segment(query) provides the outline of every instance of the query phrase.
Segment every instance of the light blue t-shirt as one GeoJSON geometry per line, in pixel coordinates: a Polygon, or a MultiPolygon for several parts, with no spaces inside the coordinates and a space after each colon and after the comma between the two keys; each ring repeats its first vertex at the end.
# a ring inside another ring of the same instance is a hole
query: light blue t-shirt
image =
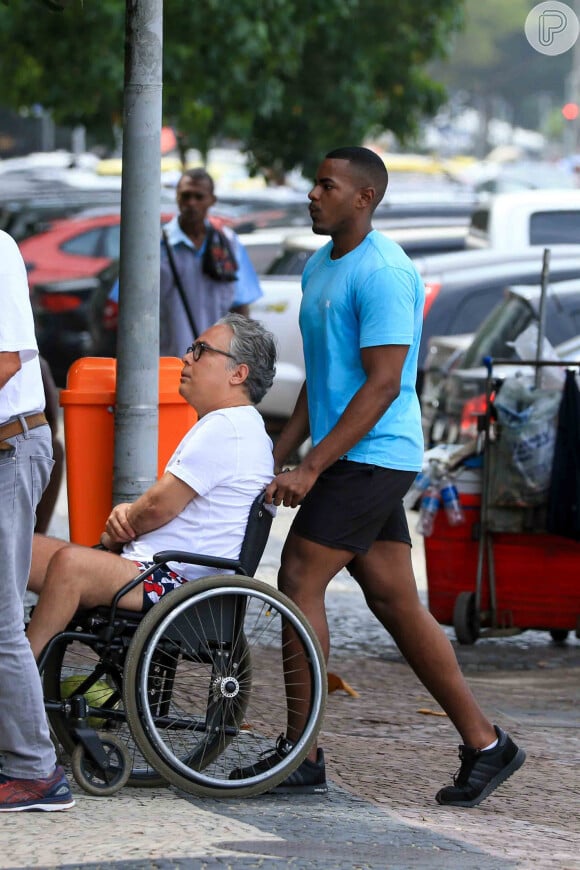
{"type": "Polygon", "coordinates": [[[374,230],[355,249],[339,259],[331,260],[332,241],[316,252],[307,263],[302,276],[303,294],[300,311],[300,327],[303,339],[311,436],[315,446],[333,429],[350,401],[366,379],[360,355],[360,348],[388,345],[410,345],[402,371],[400,394],[377,423],[345,456],[350,460],[400,470],[419,471],[422,466],[424,448],[419,403],[415,386],[425,291],[423,284],[412,262],[396,243],[374,230]]]}

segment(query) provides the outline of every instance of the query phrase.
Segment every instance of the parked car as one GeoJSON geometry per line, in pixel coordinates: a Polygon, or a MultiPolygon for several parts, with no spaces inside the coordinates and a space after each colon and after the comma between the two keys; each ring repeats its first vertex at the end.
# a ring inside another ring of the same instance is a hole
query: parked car
{"type": "MultiPolygon", "coordinates": [[[[118,274],[118,264],[120,237],[120,210],[107,208],[93,210],[63,221],[56,221],[43,233],[25,240],[19,245],[29,269],[29,283],[40,351],[48,359],[58,385],[63,386],[71,362],[87,354],[114,355],[116,335],[116,304],[107,304],[107,295],[118,274]],[[99,302],[107,308],[101,328],[97,329],[98,315],[94,313],[99,302]]],[[[239,217],[222,211],[211,219],[218,225],[235,223],[239,217]]],[[[161,223],[167,222],[172,216],[172,211],[168,209],[161,213],[161,223]]],[[[254,226],[243,222],[242,227],[254,226]]]]}
{"type": "Polygon", "coordinates": [[[283,421],[289,417],[293,409],[305,376],[303,351],[298,324],[298,314],[301,297],[300,279],[295,276],[265,276],[260,280],[264,296],[250,305],[250,314],[253,318],[262,322],[276,337],[278,354],[274,383],[258,407],[262,414],[268,419],[283,421]]]}
{"type": "Polygon", "coordinates": [[[253,231],[248,233],[238,234],[258,275],[268,274],[274,261],[281,255],[285,248],[286,240],[296,234],[296,227],[286,225],[277,227],[257,228],[253,231]]]}
{"type": "Polygon", "coordinates": [[[27,238],[47,231],[54,221],[64,219],[99,206],[113,210],[120,208],[120,193],[102,191],[100,195],[89,192],[79,191],[75,193],[37,195],[30,198],[25,197],[0,201],[0,228],[7,232],[19,243],[27,238]]]}
{"type": "MultiPolygon", "coordinates": [[[[425,374],[428,364],[428,347],[431,336],[466,334],[475,332],[490,311],[502,299],[505,288],[514,284],[538,285],[541,280],[543,261],[543,250],[528,247],[517,251],[468,251],[446,256],[425,258],[415,262],[425,282],[426,294],[423,329],[418,362],[417,390],[425,407],[424,395],[429,395],[429,389],[425,392],[425,374]]],[[[564,280],[580,277],[580,246],[556,246],[552,252],[550,270],[552,280],[564,280]]]]}
{"type": "MultiPolygon", "coordinates": [[[[92,210],[70,218],[54,221],[46,231],[23,240],[19,246],[27,268],[29,284],[32,290],[37,284],[44,284],[65,279],[75,279],[95,276],[102,269],[119,256],[120,236],[120,213],[118,209],[105,208],[92,210]]],[[[161,213],[161,221],[166,222],[173,216],[170,210],[161,213]]]]}
{"type": "MultiPolygon", "coordinates": [[[[375,222],[375,227],[401,246],[409,256],[414,257],[464,250],[468,226],[466,222],[457,220],[453,223],[437,223],[417,224],[414,220],[403,223],[375,222]]],[[[266,272],[270,275],[301,275],[305,265],[311,255],[328,241],[328,236],[316,235],[310,231],[288,235],[284,241],[280,253],[272,262],[266,272]]]]}
{"type": "Polygon", "coordinates": [[[515,249],[530,245],[580,244],[580,190],[544,189],[497,194],[474,210],[471,218],[467,241],[467,248],[489,247],[496,249],[515,249]]]}
{"type": "MultiPolygon", "coordinates": [[[[118,303],[116,298],[111,298],[111,290],[118,276],[119,264],[116,259],[97,276],[87,313],[90,336],[90,353],[100,356],[114,356],[116,352],[116,336],[118,316],[118,303]]],[[[250,259],[258,274],[262,274],[282,247],[284,240],[295,228],[285,226],[256,229],[252,232],[239,234],[240,239],[247,251],[250,259]]]]}
{"type": "MultiPolygon", "coordinates": [[[[417,391],[422,396],[428,342],[431,335],[450,335],[475,331],[490,311],[501,298],[506,287],[515,282],[540,283],[542,264],[541,252],[530,248],[517,252],[472,251],[422,258],[415,261],[425,283],[426,293],[423,328],[418,364],[417,391]]],[[[264,323],[278,339],[280,360],[274,385],[265,398],[264,412],[286,418],[292,409],[304,376],[304,365],[298,323],[298,315],[301,298],[300,282],[297,276],[272,276],[262,277],[263,297],[251,306],[252,316],[264,323]]],[[[551,273],[554,278],[563,280],[580,276],[580,246],[562,246],[553,251],[551,273]]]]}
{"type": "Polygon", "coordinates": [[[460,365],[464,353],[473,339],[473,332],[453,335],[435,335],[430,337],[427,342],[427,348],[423,370],[421,392],[421,408],[432,408],[436,402],[440,383],[450,370],[460,365]]]}
{"type": "MultiPolygon", "coordinates": [[[[60,387],[65,386],[67,373],[72,362],[79,358],[93,353],[93,347],[89,329],[88,313],[91,299],[101,286],[100,272],[99,275],[36,284],[32,290],[32,300],[37,340],[41,355],[45,357],[49,364],[56,384],[60,387]]],[[[112,267],[108,266],[102,272],[112,267]]]]}
{"type": "MultiPolygon", "coordinates": [[[[502,296],[505,287],[515,282],[539,283],[542,267],[542,253],[530,248],[520,252],[474,251],[420,258],[415,261],[425,283],[427,293],[422,337],[420,349],[417,388],[421,396],[429,337],[433,335],[452,335],[459,332],[473,332],[502,296]]],[[[267,275],[260,278],[264,296],[251,305],[251,314],[273,332],[278,341],[279,359],[274,385],[264,399],[261,409],[265,416],[285,420],[291,412],[304,378],[304,364],[298,324],[298,314],[301,298],[299,275],[267,275]]],[[[102,287],[95,293],[91,307],[91,330],[99,354],[114,355],[116,324],[116,304],[107,298],[107,291],[102,287]]],[[[561,247],[553,252],[552,275],[563,279],[580,276],[580,247],[561,247]]]]}
{"type": "MultiPolygon", "coordinates": [[[[27,237],[20,242],[19,246],[27,267],[30,286],[64,279],[81,278],[97,275],[100,270],[119,257],[121,214],[118,206],[107,206],[100,208],[88,209],[76,215],[49,223],[43,232],[27,237]]],[[[258,225],[267,223],[268,215],[278,216],[278,211],[251,210],[218,205],[212,211],[212,221],[218,226],[229,225],[242,232],[251,232],[258,225]]],[[[165,204],[161,211],[161,223],[169,221],[175,213],[177,206],[165,204]]]]}
{"type": "MultiPolygon", "coordinates": [[[[436,399],[424,412],[423,422],[427,440],[430,445],[468,441],[477,434],[478,417],[485,413],[487,368],[483,364],[484,357],[517,360],[514,343],[518,336],[533,323],[537,323],[540,295],[540,285],[530,286],[515,286],[507,289],[503,300],[495,307],[476,332],[458,367],[450,370],[440,384],[436,399]]],[[[580,270],[577,279],[551,283],[546,300],[546,338],[553,345],[557,355],[564,360],[580,360],[580,270]]],[[[523,366],[495,367],[493,373],[495,389],[506,375],[522,371],[532,378],[533,369],[523,366]]]]}

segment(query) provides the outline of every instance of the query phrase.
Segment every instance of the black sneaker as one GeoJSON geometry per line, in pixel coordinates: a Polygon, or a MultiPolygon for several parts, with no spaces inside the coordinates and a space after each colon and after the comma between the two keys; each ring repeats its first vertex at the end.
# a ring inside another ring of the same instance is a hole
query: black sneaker
{"type": "Polygon", "coordinates": [[[519,748],[501,728],[494,726],[499,741],[493,749],[477,750],[470,747],[461,745],[459,751],[461,766],[458,773],[453,777],[454,785],[445,787],[437,793],[436,799],[439,804],[449,806],[474,807],[482,801],[510,776],[523,765],[526,757],[524,750],[519,748]]]}
{"type": "MultiPolygon", "coordinates": [[[[293,773],[277,786],[271,789],[268,793],[283,794],[326,794],[328,790],[325,774],[325,763],[322,749],[318,749],[316,762],[305,759],[293,773]]],[[[229,779],[241,779],[254,776],[268,771],[277,766],[289,753],[293,747],[293,743],[280,734],[275,749],[260,761],[253,765],[243,768],[234,769],[230,774],[229,779]]]]}

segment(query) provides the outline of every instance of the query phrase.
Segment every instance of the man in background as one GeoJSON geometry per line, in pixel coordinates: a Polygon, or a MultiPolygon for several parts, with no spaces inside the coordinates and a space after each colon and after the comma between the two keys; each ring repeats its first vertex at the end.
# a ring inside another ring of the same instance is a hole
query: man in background
{"type": "MultiPolygon", "coordinates": [[[[209,211],[216,202],[213,179],[205,169],[197,168],[185,171],[178,182],[176,195],[179,212],[164,228],[161,246],[160,281],[160,355],[181,357],[184,348],[194,339],[229,312],[249,316],[249,305],[263,295],[256,272],[244,247],[235,233],[228,227],[215,228],[208,216],[209,211]],[[229,267],[220,278],[208,272],[208,263],[211,252],[229,267]]],[[[117,280],[110,293],[110,299],[116,303],[119,298],[119,284],[117,280]]]]}

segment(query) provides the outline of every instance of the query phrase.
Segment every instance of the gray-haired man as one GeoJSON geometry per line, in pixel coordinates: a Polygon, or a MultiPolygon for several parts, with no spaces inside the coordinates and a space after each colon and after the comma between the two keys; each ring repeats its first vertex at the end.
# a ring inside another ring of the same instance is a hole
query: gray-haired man
{"type": "MultiPolygon", "coordinates": [[[[66,626],[77,609],[110,604],[116,592],[152,563],[153,554],[165,549],[192,549],[227,558],[238,558],[251,503],[273,478],[272,445],[256,406],[274,380],[276,351],[273,336],[259,323],[231,313],[206,330],[184,354],[179,392],[197,411],[199,419],[178,445],[161,478],[132,504],[118,504],[110,514],[100,541],[110,552],[97,550],[38,535],[34,539],[29,589],[41,594],[28,628],[29,641],[37,658],[48,641],[66,626]]],[[[210,573],[206,567],[171,562],[166,568],[161,568],[119,600],[123,608],[136,611],[147,610],[170,590],[193,578],[210,573]]]]}

